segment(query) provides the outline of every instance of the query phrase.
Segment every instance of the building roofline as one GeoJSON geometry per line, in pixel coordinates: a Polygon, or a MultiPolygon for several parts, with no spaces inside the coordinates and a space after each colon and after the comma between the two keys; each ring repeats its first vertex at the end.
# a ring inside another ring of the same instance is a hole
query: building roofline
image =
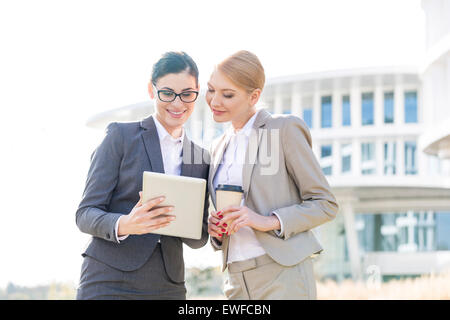
{"type": "Polygon", "coordinates": [[[397,74],[406,74],[419,75],[419,66],[405,65],[403,66],[388,66],[370,67],[346,69],[340,69],[325,71],[295,74],[269,78],[265,84],[270,85],[285,83],[304,81],[326,79],[330,79],[348,77],[368,76],[372,75],[397,74]]]}
{"type": "Polygon", "coordinates": [[[135,121],[140,119],[147,114],[150,114],[153,109],[153,103],[152,99],[147,101],[141,102],[113,109],[98,113],[90,117],[86,122],[86,126],[93,128],[104,128],[109,122],[116,121],[135,121]]]}

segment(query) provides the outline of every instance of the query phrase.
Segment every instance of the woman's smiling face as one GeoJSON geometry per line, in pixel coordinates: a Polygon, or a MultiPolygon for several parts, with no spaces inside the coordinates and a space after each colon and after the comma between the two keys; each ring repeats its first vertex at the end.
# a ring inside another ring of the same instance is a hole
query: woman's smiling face
{"type": "Polygon", "coordinates": [[[208,85],[208,89],[206,95],[206,100],[213,114],[214,120],[217,122],[224,122],[231,121],[239,116],[240,114],[248,112],[249,107],[251,104],[249,98],[249,94],[244,89],[237,86],[220,71],[216,69],[211,75],[208,85]]]}
{"type": "Polygon", "coordinates": [[[180,99],[180,96],[176,96],[175,100],[168,102],[162,101],[158,96],[158,91],[160,91],[160,97],[164,100],[171,100],[171,93],[182,94],[184,100],[192,94],[190,92],[199,90],[196,78],[187,72],[184,72],[177,73],[170,73],[159,78],[154,86],[151,81],[149,84],[149,91],[150,97],[155,99],[156,113],[157,120],[167,129],[169,133],[174,130],[181,128],[188,119],[194,110],[195,102],[185,102],[180,99]]]}

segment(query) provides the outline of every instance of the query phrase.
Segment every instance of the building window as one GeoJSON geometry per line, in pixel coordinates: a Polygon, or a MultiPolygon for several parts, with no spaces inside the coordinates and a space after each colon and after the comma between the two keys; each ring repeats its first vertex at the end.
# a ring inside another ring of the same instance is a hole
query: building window
{"type": "Polygon", "coordinates": [[[396,173],[396,143],[394,142],[386,142],[384,145],[384,174],[387,175],[395,175],[396,173]]]}
{"type": "Polygon", "coordinates": [[[416,159],[416,142],[414,141],[405,141],[405,174],[408,175],[413,175],[417,174],[416,159]]]}
{"type": "Polygon", "coordinates": [[[350,103],[350,99],[349,95],[344,95],[342,98],[342,126],[350,126],[351,124],[351,118],[350,103]]]}
{"type": "Polygon", "coordinates": [[[331,175],[332,173],[332,145],[322,145],[321,148],[321,157],[320,162],[324,175],[331,175]]]}
{"type": "Polygon", "coordinates": [[[332,97],[330,96],[323,96],[321,99],[321,127],[324,128],[330,128],[332,125],[332,97]]]}
{"type": "Polygon", "coordinates": [[[410,252],[425,251],[446,250],[450,250],[450,238],[449,233],[445,231],[450,227],[450,213],[446,212],[436,213],[429,211],[416,212],[410,211],[406,213],[356,214],[356,222],[360,247],[365,252],[387,251],[390,252],[410,252]]]}
{"type": "Polygon", "coordinates": [[[375,151],[375,144],[373,143],[362,143],[361,146],[361,172],[364,176],[365,175],[375,174],[376,170],[375,151]]]}
{"type": "Polygon", "coordinates": [[[303,110],[303,119],[309,128],[312,128],[312,122],[313,110],[310,108],[303,110]]]}
{"type": "Polygon", "coordinates": [[[362,96],[362,125],[370,125],[374,124],[374,102],[373,93],[363,93],[362,96]]]}
{"type": "Polygon", "coordinates": [[[405,123],[417,123],[417,92],[415,91],[407,91],[409,92],[405,92],[405,102],[404,100],[405,106],[405,123]]]}
{"type": "Polygon", "coordinates": [[[447,231],[450,230],[450,212],[437,212],[436,215],[436,246],[437,246],[436,250],[450,250],[450,233],[447,231]]]}
{"type": "Polygon", "coordinates": [[[384,95],[384,123],[393,123],[394,121],[394,93],[392,92],[385,92],[384,95]]]}
{"type": "Polygon", "coordinates": [[[343,173],[347,173],[351,172],[351,161],[352,145],[350,144],[345,144],[341,145],[341,154],[342,164],[342,168],[341,172],[343,173]]]}

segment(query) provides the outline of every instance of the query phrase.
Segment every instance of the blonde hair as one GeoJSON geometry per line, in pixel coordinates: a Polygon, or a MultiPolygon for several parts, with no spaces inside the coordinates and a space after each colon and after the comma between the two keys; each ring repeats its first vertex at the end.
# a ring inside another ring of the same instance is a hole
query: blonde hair
{"type": "Polygon", "coordinates": [[[257,56],[249,51],[241,50],[227,58],[217,65],[217,69],[226,75],[233,83],[249,92],[251,92],[256,89],[263,89],[265,81],[265,75],[263,66],[257,56]]]}

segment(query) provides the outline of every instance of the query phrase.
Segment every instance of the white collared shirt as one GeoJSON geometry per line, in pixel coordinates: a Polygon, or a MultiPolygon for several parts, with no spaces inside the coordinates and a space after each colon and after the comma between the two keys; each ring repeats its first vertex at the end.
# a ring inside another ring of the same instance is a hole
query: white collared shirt
{"type": "Polygon", "coordinates": [[[180,175],[181,173],[182,158],[181,156],[184,138],[184,128],[182,128],[182,132],[180,138],[173,138],[156,118],[156,115],[153,118],[155,122],[160,142],[162,158],[163,159],[164,169],[165,174],[174,175],[180,175]]]}
{"type": "MultiPolygon", "coordinates": [[[[182,128],[181,136],[177,138],[172,137],[167,131],[161,123],[157,120],[156,115],[153,115],[153,119],[155,123],[160,143],[162,157],[164,169],[165,174],[174,175],[181,175],[182,157],[182,150],[184,139],[184,128],[182,128]]],[[[118,228],[119,222],[122,217],[119,217],[116,223],[115,228],[115,232],[116,238],[119,243],[128,237],[128,235],[118,237],[118,228]]]]}
{"type": "MultiPolygon", "coordinates": [[[[213,181],[214,191],[218,184],[227,184],[243,186],[243,167],[250,134],[255,120],[258,113],[258,110],[247,122],[242,129],[236,132],[232,126],[225,133],[229,142],[224,153],[216,174],[213,181]]],[[[228,263],[236,261],[241,261],[257,257],[266,253],[264,249],[258,241],[252,228],[247,226],[241,228],[229,238],[228,255],[228,263]]],[[[244,198],[241,203],[241,207],[246,204],[244,198]]]]}

